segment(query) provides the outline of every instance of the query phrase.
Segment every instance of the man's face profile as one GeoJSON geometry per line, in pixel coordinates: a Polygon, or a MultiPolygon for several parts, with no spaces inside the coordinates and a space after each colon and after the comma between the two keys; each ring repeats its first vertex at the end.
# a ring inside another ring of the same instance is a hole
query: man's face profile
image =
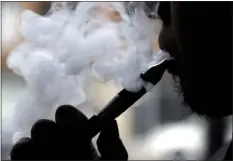
{"type": "Polygon", "coordinates": [[[231,40],[224,38],[231,34],[231,27],[222,27],[225,25],[231,26],[228,17],[231,16],[231,8],[227,7],[228,4],[219,5],[219,3],[196,3],[174,2],[173,3],[167,2],[160,2],[159,15],[164,23],[163,28],[160,34],[159,39],[160,48],[167,51],[175,58],[175,62],[169,71],[178,81],[179,86],[183,96],[184,103],[188,105],[195,113],[205,116],[212,117],[226,116],[233,112],[229,103],[231,100],[231,95],[229,95],[231,88],[231,80],[229,80],[230,73],[224,73],[223,71],[229,70],[231,65],[231,59],[227,60],[230,62],[222,62],[220,55],[222,54],[231,57],[231,45],[227,42],[231,40]],[[220,40],[222,41],[216,41],[216,39],[220,40]]]}

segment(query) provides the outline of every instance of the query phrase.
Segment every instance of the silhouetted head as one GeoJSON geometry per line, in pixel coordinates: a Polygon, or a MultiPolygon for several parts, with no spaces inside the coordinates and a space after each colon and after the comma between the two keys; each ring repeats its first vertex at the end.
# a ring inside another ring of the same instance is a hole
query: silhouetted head
{"type": "Polygon", "coordinates": [[[232,43],[232,6],[231,2],[160,2],[160,4],[158,12],[163,22],[163,27],[159,39],[160,48],[169,52],[176,60],[175,65],[170,70],[174,77],[179,79],[179,85],[184,97],[184,102],[190,106],[193,111],[201,115],[212,117],[226,116],[232,114],[232,43]]]}

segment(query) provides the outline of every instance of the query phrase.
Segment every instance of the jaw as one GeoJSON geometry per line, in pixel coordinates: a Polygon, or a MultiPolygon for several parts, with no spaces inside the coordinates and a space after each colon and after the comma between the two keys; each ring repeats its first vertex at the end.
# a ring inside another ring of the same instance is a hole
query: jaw
{"type": "Polygon", "coordinates": [[[172,74],[174,82],[174,87],[176,88],[177,94],[181,96],[184,105],[191,109],[192,112],[197,114],[202,117],[207,118],[219,118],[227,116],[232,115],[232,107],[230,101],[226,95],[217,93],[214,89],[210,90],[208,90],[207,85],[202,84],[204,85],[195,86],[192,81],[185,80],[184,78],[180,78],[177,74],[173,74],[170,70],[169,73],[172,74]]]}
{"type": "Polygon", "coordinates": [[[197,87],[185,86],[184,83],[183,84],[181,80],[181,87],[183,95],[184,103],[189,106],[192,111],[198,115],[210,118],[218,118],[227,116],[232,114],[232,107],[223,95],[221,96],[215,92],[214,91],[210,91],[206,88],[204,86],[197,87]]]}

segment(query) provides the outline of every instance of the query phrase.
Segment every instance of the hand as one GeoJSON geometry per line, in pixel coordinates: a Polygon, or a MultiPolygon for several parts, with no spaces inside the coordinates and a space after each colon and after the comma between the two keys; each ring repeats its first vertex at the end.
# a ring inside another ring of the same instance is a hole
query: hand
{"type": "Polygon", "coordinates": [[[87,120],[86,116],[78,110],[73,107],[68,105],[65,105],[58,108],[55,115],[55,122],[48,120],[43,119],[38,121],[32,126],[31,131],[31,138],[22,138],[19,142],[14,145],[11,151],[11,159],[14,160],[90,160],[94,159],[109,160],[127,160],[128,156],[127,152],[119,136],[118,128],[117,124],[115,120],[109,123],[101,132],[97,140],[97,145],[100,155],[98,154],[93,145],[91,140],[85,140],[85,134],[82,129],[83,126],[87,120]]]}

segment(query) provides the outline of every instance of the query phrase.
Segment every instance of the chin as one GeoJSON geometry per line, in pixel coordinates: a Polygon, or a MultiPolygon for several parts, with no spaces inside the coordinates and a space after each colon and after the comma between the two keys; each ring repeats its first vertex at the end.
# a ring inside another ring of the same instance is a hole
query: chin
{"type": "Polygon", "coordinates": [[[220,106],[216,106],[214,103],[210,103],[203,101],[190,101],[189,98],[188,100],[184,94],[184,100],[185,104],[189,106],[193,113],[195,113],[199,115],[200,116],[207,118],[219,118],[231,115],[233,113],[229,113],[229,111],[227,110],[223,110],[225,109],[220,106]]]}
{"type": "Polygon", "coordinates": [[[176,90],[178,95],[181,96],[184,105],[191,109],[192,112],[204,118],[219,118],[224,117],[230,115],[232,115],[232,107],[231,105],[225,96],[220,94],[216,94],[216,92],[208,90],[204,84],[202,85],[198,85],[198,86],[193,83],[193,81],[189,81],[181,78],[180,77],[177,73],[170,70],[169,73],[172,74],[174,82],[174,86],[176,90]]]}
{"type": "Polygon", "coordinates": [[[227,102],[225,98],[220,96],[215,93],[207,91],[204,90],[206,89],[200,88],[188,89],[180,84],[181,85],[181,89],[182,91],[184,104],[189,106],[192,111],[192,112],[204,117],[209,118],[219,118],[227,116],[232,114],[232,106],[229,104],[227,102]]]}

